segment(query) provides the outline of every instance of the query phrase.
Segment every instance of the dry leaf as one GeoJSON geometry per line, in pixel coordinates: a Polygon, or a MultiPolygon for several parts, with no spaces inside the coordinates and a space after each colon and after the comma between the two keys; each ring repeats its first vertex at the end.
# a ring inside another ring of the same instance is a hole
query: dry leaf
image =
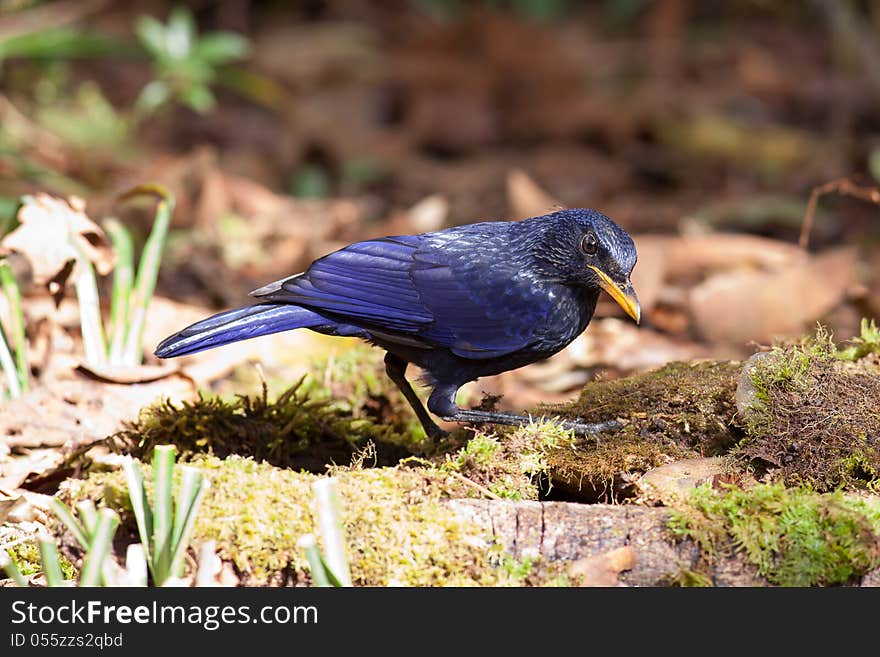
{"type": "Polygon", "coordinates": [[[714,274],[690,291],[690,307],[698,329],[708,341],[742,343],[752,340],[769,342],[775,339],[800,335],[806,327],[817,320],[843,299],[847,290],[856,280],[856,249],[845,247],[813,256],[804,256],[800,261],[774,271],[739,270],[714,274]]]}
{"type": "Polygon", "coordinates": [[[507,189],[508,205],[510,209],[511,218],[516,220],[539,216],[563,207],[560,203],[545,191],[523,171],[518,169],[510,172],[507,178],[507,189]]]}
{"type": "Polygon", "coordinates": [[[636,562],[635,552],[629,545],[598,555],[574,561],[568,566],[568,571],[571,576],[579,579],[581,587],[611,587],[622,586],[618,578],[621,572],[632,569],[636,562]]]}
{"type": "Polygon", "coordinates": [[[442,228],[449,214],[449,203],[445,196],[438,194],[433,194],[421,200],[408,209],[409,224],[414,232],[418,233],[435,231],[442,228]]]}
{"type": "Polygon", "coordinates": [[[638,327],[631,321],[612,318],[604,318],[591,322],[589,329],[580,335],[566,348],[565,352],[573,363],[580,367],[610,366],[622,371],[636,371],[654,368],[675,360],[689,360],[707,356],[708,352],[704,345],[672,338],[652,330],[638,327]]]}
{"type": "Polygon", "coordinates": [[[638,256],[637,264],[631,275],[631,280],[639,298],[643,315],[649,316],[657,301],[666,278],[667,266],[667,249],[663,239],[659,239],[655,236],[633,236],[638,256]]]}
{"type": "MultiPolygon", "coordinates": [[[[115,255],[103,230],[85,214],[85,203],[83,199],[73,196],[65,200],[42,193],[28,198],[18,213],[19,226],[0,241],[0,254],[19,253],[27,258],[31,266],[35,283],[48,286],[52,284],[61,292],[80,254],[94,264],[98,273],[105,275],[111,272],[115,263],[115,255]]],[[[55,294],[55,287],[51,291],[55,294]]]]}
{"type": "Polygon", "coordinates": [[[723,474],[722,467],[723,463],[721,457],[704,457],[698,458],[684,459],[660,466],[647,471],[635,483],[637,489],[644,495],[652,499],[658,499],[665,504],[670,504],[687,496],[693,488],[703,483],[711,481],[717,476],[723,474]]]}

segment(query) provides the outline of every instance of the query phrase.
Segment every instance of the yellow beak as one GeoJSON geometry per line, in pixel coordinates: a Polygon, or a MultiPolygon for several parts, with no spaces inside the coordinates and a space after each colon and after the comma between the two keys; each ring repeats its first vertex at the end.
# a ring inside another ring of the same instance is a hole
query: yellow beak
{"type": "Polygon", "coordinates": [[[623,285],[619,285],[613,281],[610,277],[598,268],[591,265],[587,266],[597,274],[599,280],[599,284],[624,310],[638,324],[640,320],[640,305],[636,294],[631,282],[627,279],[623,285]]]}

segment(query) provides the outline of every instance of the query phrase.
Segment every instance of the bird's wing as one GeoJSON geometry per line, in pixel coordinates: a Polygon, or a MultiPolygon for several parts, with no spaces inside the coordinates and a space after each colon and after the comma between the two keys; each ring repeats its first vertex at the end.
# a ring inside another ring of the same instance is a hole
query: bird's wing
{"type": "Polygon", "coordinates": [[[425,347],[442,346],[463,357],[479,359],[499,356],[521,349],[532,341],[535,324],[543,312],[542,299],[528,298],[527,289],[511,280],[515,272],[504,272],[504,264],[480,256],[480,245],[458,240],[453,248],[439,248],[424,236],[399,236],[359,242],[317,260],[304,273],[257,290],[254,294],[262,299],[294,303],[325,311],[372,329],[384,339],[412,345],[419,342],[425,347]]]}

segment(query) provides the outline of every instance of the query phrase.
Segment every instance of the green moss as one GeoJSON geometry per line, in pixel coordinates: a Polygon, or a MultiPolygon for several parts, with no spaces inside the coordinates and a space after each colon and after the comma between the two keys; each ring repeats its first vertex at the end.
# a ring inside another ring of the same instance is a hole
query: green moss
{"type": "Polygon", "coordinates": [[[573,444],[575,439],[572,432],[551,421],[535,422],[513,429],[502,429],[499,435],[479,431],[458,451],[438,457],[432,462],[424,461],[428,465],[435,464],[442,472],[456,472],[474,484],[470,494],[477,496],[487,491],[502,498],[515,500],[538,499],[540,486],[547,480],[549,470],[548,455],[554,450],[567,448],[573,444]]]}
{"type": "Polygon", "coordinates": [[[711,577],[693,569],[681,568],[676,572],[672,578],[672,585],[685,588],[700,587],[711,587],[713,584],[711,577]]]}
{"type": "Polygon", "coordinates": [[[669,527],[674,536],[691,538],[698,543],[709,559],[720,553],[741,551],[771,583],[787,586],[801,586],[842,584],[880,565],[880,500],[849,499],[840,492],[822,494],[803,488],[786,488],[780,484],[757,485],[750,490],[730,489],[719,493],[706,484],[694,490],[687,504],[674,512],[669,527]]]}
{"type": "MultiPolygon", "coordinates": [[[[7,552],[22,574],[26,576],[32,575],[42,571],[42,561],[39,547],[36,541],[29,539],[15,544],[7,549],[7,552]]],[[[59,563],[64,580],[75,580],[78,576],[77,569],[63,554],[59,556],[59,563]]]]}
{"type": "Polygon", "coordinates": [[[182,459],[192,458],[195,454],[208,453],[222,457],[232,454],[248,456],[282,466],[321,472],[331,463],[348,463],[353,455],[369,441],[375,443],[380,463],[392,463],[409,454],[420,444],[414,435],[392,424],[384,425],[368,418],[358,418],[331,400],[326,394],[316,395],[314,384],[302,379],[273,401],[269,400],[266,385],[260,396],[240,396],[231,401],[201,395],[197,401],[175,404],[167,400],[142,409],[137,419],[113,437],[112,443],[118,448],[137,457],[148,456],[157,444],[175,444],[182,459]]]}
{"type": "Polygon", "coordinates": [[[874,355],[880,355],[880,328],[873,319],[870,320],[863,318],[860,325],[860,335],[851,340],[852,345],[843,349],[837,351],[836,357],[840,359],[853,362],[874,355]]]}
{"type": "Polygon", "coordinates": [[[741,364],[734,362],[709,362],[687,363],[669,363],[658,369],[615,380],[588,382],[577,399],[569,403],[540,408],[534,414],[553,414],[564,418],[598,422],[617,419],[623,424],[622,430],[600,434],[597,441],[592,438],[578,438],[572,443],[548,451],[546,458],[552,483],[570,495],[590,500],[623,498],[632,492],[629,482],[638,474],[674,459],[721,453],[739,439],[739,430],[732,424],[735,413],[734,394],[741,364]]]}
{"type": "MultiPolygon", "coordinates": [[[[358,470],[337,467],[333,472],[338,481],[353,579],[357,585],[401,585],[424,586],[451,585],[522,585],[521,573],[499,566],[499,549],[481,529],[457,517],[443,501],[452,496],[462,497],[469,489],[460,479],[437,469],[395,467],[358,470]]],[[[194,528],[193,547],[210,538],[216,541],[219,556],[232,563],[246,585],[301,584],[309,582],[306,561],[296,542],[302,535],[315,531],[311,486],[317,476],[288,470],[234,456],[221,460],[212,456],[199,456],[194,461],[212,481],[194,528]]],[[[103,501],[120,512],[132,530],[122,473],[93,474],[83,481],[71,481],[65,495],[73,501],[85,497],[103,501]]],[[[145,480],[150,481],[149,467],[145,467],[145,480]]]]}
{"type": "Polygon", "coordinates": [[[854,361],[838,358],[839,352],[827,333],[821,329],[815,335],[796,344],[777,346],[756,361],[749,374],[754,392],[754,400],[744,412],[743,418],[747,436],[732,453],[737,461],[790,485],[807,484],[821,492],[840,488],[877,488],[880,464],[880,368],[869,358],[854,361]]]}
{"type": "Polygon", "coordinates": [[[735,413],[734,394],[741,364],[736,362],[713,361],[692,363],[675,362],[654,370],[615,380],[590,382],[586,385],[577,400],[564,404],[545,408],[561,417],[596,422],[617,419],[624,422],[626,432],[659,441],[671,441],[682,447],[693,448],[705,454],[716,454],[737,440],[732,420],[735,413]]]}

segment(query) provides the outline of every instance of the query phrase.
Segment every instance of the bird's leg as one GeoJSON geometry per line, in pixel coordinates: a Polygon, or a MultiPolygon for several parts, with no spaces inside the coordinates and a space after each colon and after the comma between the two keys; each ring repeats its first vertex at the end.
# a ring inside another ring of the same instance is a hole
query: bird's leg
{"type": "Polygon", "coordinates": [[[385,356],[386,373],[403,394],[417,416],[429,438],[435,439],[443,437],[446,433],[433,421],[409,382],[405,376],[407,362],[389,352],[385,356]]]}
{"type": "MultiPolygon", "coordinates": [[[[509,413],[464,409],[459,408],[454,402],[454,397],[459,387],[452,385],[437,385],[432,392],[428,401],[428,407],[430,411],[447,421],[497,424],[518,426],[527,425],[538,418],[509,413]]],[[[618,428],[620,424],[614,420],[596,423],[589,423],[562,419],[560,423],[563,428],[572,430],[579,435],[593,435],[601,432],[618,428]]]]}

